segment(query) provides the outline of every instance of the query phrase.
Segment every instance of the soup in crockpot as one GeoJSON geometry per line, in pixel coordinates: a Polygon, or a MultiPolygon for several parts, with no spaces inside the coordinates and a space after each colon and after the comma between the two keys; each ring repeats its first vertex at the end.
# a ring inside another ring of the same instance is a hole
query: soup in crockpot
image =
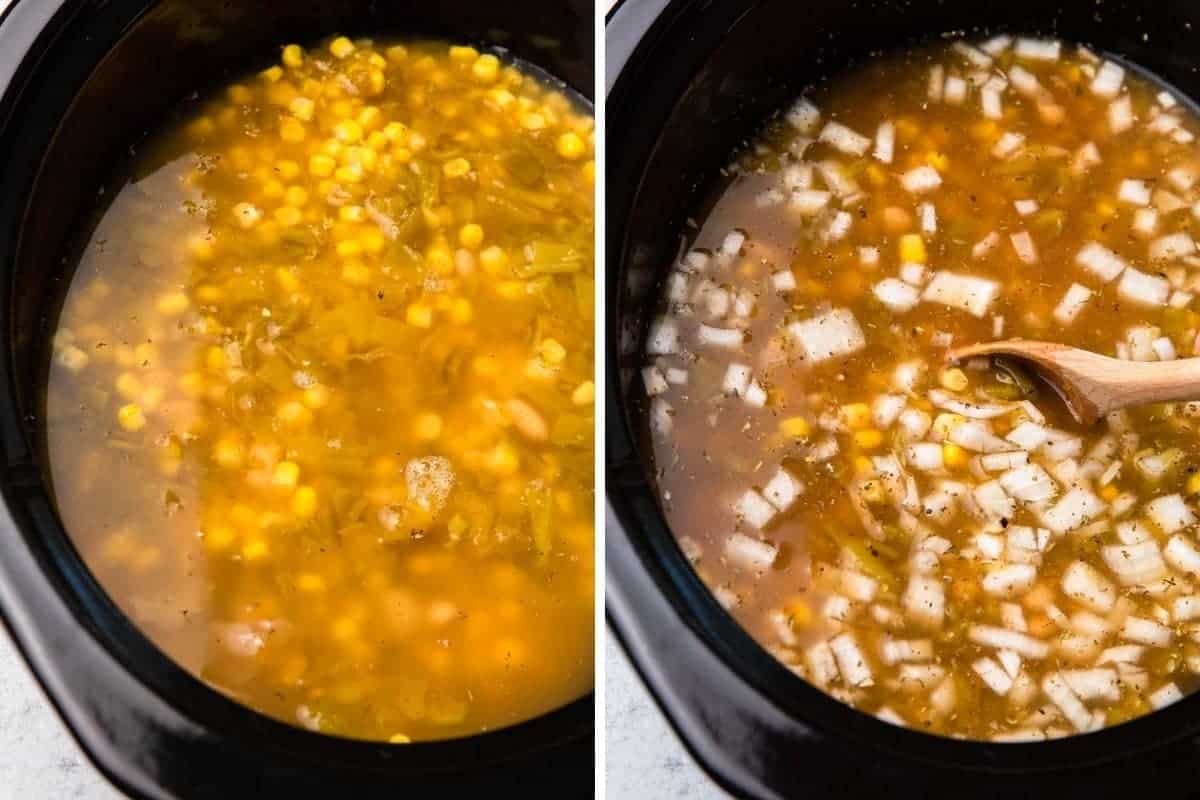
{"type": "Polygon", "coordinates": [[[428,41],[389,44],[338,37],[310,50],[288,45],[279,63],[185,109],[178,122],[145,143],[85,247],[55,334],[48,398],[48,442],[57,502],[66,527],[113,600],[164,650],[205,681],[255,709],[319,732],[400,742],[471,734],[528,719],[586,694],[593,684],[593,123],[560,87],[490,53],[428,41]]]}
{"type": "Polygon", "coordinates": [[[864,64],[798,101],[737,156],[726,182],[665,284],[664,310],[650,326],[644,376],[660,497],[681,547],[720,602],[785,665],[834,697],[889,722],[949,736],[1000,741],[1035,740],[1097,730],[1172,703],[1200,684],[1200,403],[1156,405],[1111,415],[1092,429],[1075,424],[1052,392],[1012,365],[981,360],[948,366],[947,348],[1010,337],[1062,342],[1128,360],[1165,361],[1198,354],[1200,262],[1193,236],[1200,227],[1200,157],[1196,118],[1178,99],[1120,64],[1054,40],[1000,37],[982,42],[947,42],[864,64]]]}

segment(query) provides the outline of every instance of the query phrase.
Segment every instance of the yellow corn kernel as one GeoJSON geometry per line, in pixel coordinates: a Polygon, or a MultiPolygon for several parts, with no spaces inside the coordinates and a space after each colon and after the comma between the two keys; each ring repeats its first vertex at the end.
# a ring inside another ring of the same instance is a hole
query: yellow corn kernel
{"type": "Polygon", "coordinates": [[[584,164],[581,170],[583,176],[589,185],[594,185],[595,177],[595,162],[590,160],[584,164]]]}
{"type": "Polygon", "coordinates": [[[428,328],[432,326],[433,320],[433,310],[430,306],[418,303],[412,303],[406,310],[406,320],[411,326],[422,328],[428,328]]]}
{"type": "Polygon", "coordinates": [[[309,98],[302,96],[298,96],[291,101],[288,107],[290,112],[297,118],[304,121],[312,121],[315,111],[315,102],[309,98]]]}
{"type": "Polygon", "coordinates": [[[558,153],[565,158],[570,159],[575,159],[580,157],[585,153],[586,147],[582,138],[577,134],[573,132],[568,132],[561,135],[558,139],[556,145],[558,153]]]}
{"type": "Polygon", "coordinates": [[[122,372],[118,377],[115,383],[115,387],[119,395],[126,399],[132,399],[141,394],[143,388],[140,380],[134,374],[127,372],[122,372]]]}
{"type": "Polygon", "coordinates": [[[283,48],[281,60],[284,66],[292,68],[297,68],[303,65],[304,54],[302,48],[295,44],[289,44],[283,48]]]}
{"type": "Polygon", "coordinates": [[[160,296],[156,306],[159,313],[170,316],[180,314],[188,308],[189,302],[187,295],[182,292],[173,292],[160,296]]]}
{"type": "Polygon", "coordinates": [[[326,584],[323,577],[314,573],[302,573],[296,577],[296,586],[299,590],[309,593],[321,591],[325,588],[326,584]]]}
{"type": "Polygon", "coordinates": [[[204,532],[203,537],[206,546],[213,550],[222,550],[228,548],[233,542],[235,538],[235,533],[233,529],[227,526],[213,526],[204,532]]]}
{"type": "Polygon", "coordinates": [[[344,222],[355,223],[362,223],[366,218],[365,209],[359,205],[342,206],[338,211],[339,219],[344,222]]]}
{"type": "Polygon", "coordinates": [[[338,164],[330,155],[319,153],[312,156],[309,161],[309,170],[312,175],[319,177],[328,177],[332,175],[338,164]]]}
{"type": "Polygon", "coordinates": [[[872,415],[870,406],[865,403],[853,403],[842,406],[840,410],[842,419],[849,428],[854,429],[864,428],[871,424],[872,420],[872,415]]]}
{"type": "Polygon", "coordinates": [[[488,83],[494,82],[499,74],[500,62],[498,58],[491,54],[483,54],[477,58],[472,67],[472,73],[475,78],[481,82],[488,83]]]}
{"type": "Polygon", "coordinates": [[[448,177],[455,178],[464,176],[469,173],[471,167],[470,162],[463,158],[459,157],[443,163],[443,173],[448,177]]]}
{"type": "Polygon", "coordinates": [[[284,195],[284,201],[287,205],[299,208],[307,204],[309,200],[309,193],[303,186],[297,185],[292,185],[287,188],[284,195]]]}
{"type": "Polygon", "coordinates": [[[260,75],[263,79],[270,83],[277,83],[283,76],[283,69],[277,65],[275,65],[262,71],[260,75]]]}
{"type": "Polygon", "coordinates": [[[207,349],[205,355],[205,363],[208,369],[215,371],[219,371],[224,369],[226,365],[226,359],[224,350],[220,347],[212,346],[207,349]]]}
{"type": "Polygon", "coordinates": [[[332,40],[329,45],[329,50],[332,55],[339,59],[343,59],[355,52],[356,48],[353,42],[346,37],[342,36],[332,40]]]}
{"type": "Polygon", "coordinates": [[[308,519],[314,516],[318,509],[318,499],[317,494],[314,488],[310,486],[302,486],[297,488],[292,499],[292,511],[298,517],[304,519],[308,519]]]}
{"type": "Polygon", "coordinates": [[[594,382],[589,380],[578,385],[572,393],[572,402],[574,405],[581,406],[591,405],[594,401],[595,395],[595,386],[594,382]]]}
{"type": "Polygon", "coordinates": [[[472,359],[472,369],[479,377],[493,377],[499,373],[500,369],[500,364],[498,359],[493,356],[486,355],[482,355],[472,359]]]}
{"type": "Polygon", "coordinates": [[[289,293],[293,293],[298,291],[300,287],[299,281],[293,272],[286,268],[281,267],[275,271],[276,279],[284,291],[289,293]]]}
{"type": "Polygon", "coordinates": [[[1115,500],[1119,494],[1118,488],[1114,484],[1109,484],[1099,489],[1099,496],[1107,502],[1111,502],[1115,500]]]}
{"type": "Polygon", "coordinates": [[[488,468],[493,472],[499,475],[513,475],[519,468],[519,456],[516,451],[510,444],[503,442],[495,447],[488,457],[487,462],[488,468]]]}
{"type": "Polygon", "coordinates": [[[300,402],[294,401],[289,401],[282,404],[277,412],[277,417],[285,424],[294,427],[302,427],[311,423],[313,415],[311,410],[300,402]]]}
{"type": "Polygon", "coordinates": [[[797,416],[784,419],[780,422],[779,427],[780,433],[789,438],[807,438],[811,433],[811,426],[807,419],[797,416]]]}
{"type": "Polygon", "coordinates": [[[968,454],[963,448],[956,444],[949,442],[945,442],[942,447],[942,453],[943,463],[950,468],[960,468],[966,466],[969,460],[968,454]]]}
{"type": "Polygon", "coordinates": [[[531,131],[540,130],[546,127],[546,121],[544,116],[540,114],[532,112],[528,112],[521,115],[520,121],[523,128],[531,131]]]}
{"type": "Polygon", "coordinates": [[[371,254],[379,254],[387,247],[387,241],[382,231],[375,229],[371,229],[362,234],[359,240],[364,251],[371,254]]]}
{"type": "Polygon", "coordinates": [[[241,553],[243,558],[247,561],[256,561],[265,558],[268,554],[269,549],[267,543],[261,539],[254,539],[247,542],[243,545],[241,553]]]}
{"type": "Polygon", "coordinates": [[[330,390],[322,384],[315,384],[303,390],[302,401],[307,408],[315,410],[322,408],[328,404],[330,396],[330,390]]]}
{"type": "Polygon", "coordinates": [[[462,246],[473,249],[477,249],[482,243],[484,236],[484,230],[480,225],[473,223],[463,225],[458,234],[459,242],[462,246]]]}
{"type": "Polygon", "coordinates": [[[275,487],[290,490],[296,489],[300,472],[299,465],[291,461],[281,461],[276,466],[272,475],[272,483],[275,487]]]}
{"type": "Polygon", "coordinates": [[[448,532],[453,539],[459,539],[470,529],[470,523],[460,514],[455,514],[447,523],[448,532]]]}
{"type": "Polygon", "coordinates": [[[794,628],[800,628],[805,627],[811,623],[813,619],[813,613],[809,605],[803,599],[795,598],[786,603],[783,610],[794,628]]]}
{"type": "Polygon", "coordinates": [[[966,418],[961,415],[950,413],[940,413],[934,420],[932,427],[932,431],[937,439],[945,439],[953,429],[966,422],[966,418]]]}
{"type": "Polygon", "coordinates": [[[1189,477],[1186,484],[1186,492],[1190,495],[1200,494],[1200,472],[1197,472],[1189,477]]]}
{"type": "Polygon", "coordinates": [[[118,421],[121,427],[126,430],[132,432],[138,431],[145,427],[147,420],[140,406],[134,403],[130,403],[122,406],[118,411],[118,421]]]}
{"type": "Polygon", "coordinates": [[[358,162],[354,162],[341,167],[334,171],[334,176],[339,182],[346,183],[358,183],[362,181],[364,177],[364,172],[362,164],[358,162]]]}
{"type": "Polygon", "coordinates": [[[854,432],[854,441],[857,446],[864,450],[874,449],[880,446],[883,442],[883,433],[877,429],[866,429],[854,432]]]}
{"type": "Polygon", "coordinates": [[[354,144],[362,140],[364,133],[363,129],[360,123],[352,119],[347,119],[341,121],[334,126],[334,133],[338,140],[346,144],[354,144]]]}
{"type": "Polygon", "coordinates": [[[504,250],[497,246],[492,245],[480,252],[479,261],[483,269],[490,274],[496,275],[508,265],[508,257],[504,250]]]}
{"type": "Polygon", "coordinates": [[[303,214],[300,209],[293,206],[282,206],[274,211],[273,216],[276,222],[285,227],[293,227],[300,224],[303,220],[303,214]]]}
{"type": "Polygon", "coordinates": [[[969,386],[969,381],[963,370],[955,367],[942,370],[939,376],[939,382],[942,387],[952,391],[959,392],[963,391],[969,386]]]}
{"type": "Polygon", "coordinates": [[[946,154],[939,152],[929,152],[926,157],[926,162],[939,171],[944,172],[949,166],[949,160],[946,154]]]}
{"type": "Polygon", "coordinates": [[[204,379],[201,374],[194,372],[188,372],[181,376],[179,380],[179,387],[187,394],[193,396],[199,395],[204,390],[204,379]]]}
{"type": "Polygon", "coordinates": [[[452,60],[459,63],[471,63],[477,60],[479,53],[474,47],[468,46],[451,45],[449,49],[449,55],[452,60]]]}
{"type": "Polygon", "coordinates": [[[335,249],[338,256],[342,258],[353,258],[362,254],[362,247],[359,241],[355,239],[348,239],[337,244],[335,249]]]}
{"type": "Polygon", "coordinates": [[[236,204],[233,208],[233,213],[235,219],[241,227],[249,229],[257,224],[262,219],[262,211],[254,205],[246,202],[236,204]]]}
{"type": "Polygon", "coordinates": [[[904,234],[899,241],[899,247],[900,261],[905,262],[922,264],[926,263],[927,255],[925,244],[920,235],[916,234],[904,234]]]}
{"type": "Polygon", "coordinates": [[[224,437],[218,441],[214,447],[213,458],[221,467],[228,469],[235,469],[240,468],[244,460],[244,449],[240,441],[231,437],[224,437]]]}
{"type": "Polygon", "coordinates": [[[473,317],[473,307],[470,301],[465,298],[457,298],[450,307],[450,317],[452,321],[458,324],[464,324],[471,321],[473,317]]]}
{"type": "Polygon", "coordinates": [[[301,121],[293,117],[290,117],[283,120],[280,124],[280,138],[284,141],[291,143],[299,143],[304,141],[307,133],[301,121]]]}
{"type": "Polygon", "coordinates": [[[416,419],[414,426],[414,433],[417,439],[424,441],[434,441],[440,437],[443,429],[443,420],[439,414],[432,412],[426,412],[419,415],[416,419]]]}
{"type": "Polygon", "coordinates": [[[547,362],[551,364],[561,364],[565,359],[567,354],[563,345],[553,338],[547,338],[542,340],[539,350],[542,358],[547,362]]]}

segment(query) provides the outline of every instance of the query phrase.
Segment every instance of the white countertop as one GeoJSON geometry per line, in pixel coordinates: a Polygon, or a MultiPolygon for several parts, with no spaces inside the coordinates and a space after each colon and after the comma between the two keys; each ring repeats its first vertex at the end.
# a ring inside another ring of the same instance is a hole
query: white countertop
{"type": "Polygon", "coordinates": [[[606,800],[664,800],[678,798],[693,800],[723,800],[728,796],[702,772],[683,747],[667,723],[611,633],[607,633],[605,650],[606,762],[606,800]]]}

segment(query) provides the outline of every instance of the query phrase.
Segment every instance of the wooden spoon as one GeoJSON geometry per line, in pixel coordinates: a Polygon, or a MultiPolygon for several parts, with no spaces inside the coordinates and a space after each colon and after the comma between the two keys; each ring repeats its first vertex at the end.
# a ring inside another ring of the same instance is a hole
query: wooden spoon
{"type": "Polygon", "coordinates": [[[1087,427],[1111,412],[1132,406],[1175,401],[1200,400],[1200,357],[1160,362],[1143,362],[1120,360],[1065,345],[1038,341],[1009,340],[955,348],[947,354],[947,361],[956,362],[979,356],[1005,356],[1028,365],[1058,393],[1075,419],[1087,427]]]}

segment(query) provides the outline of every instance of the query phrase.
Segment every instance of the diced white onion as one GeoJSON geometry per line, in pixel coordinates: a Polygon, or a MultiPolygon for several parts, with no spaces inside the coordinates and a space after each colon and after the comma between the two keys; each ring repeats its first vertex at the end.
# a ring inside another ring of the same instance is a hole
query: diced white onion
{"type": "Polygon", "coordinates": [[[1039,660],[1047,657],[1050,652],[1050,646],[1045,642],[1026,634],[999,627],[987,625],[973,625],[969,628],[968,635],[970,640],[985,647],[989,647],[999,650],[1011,650],[1028,659],[1039,660]]]}
{"type": "Polygon", "coordinates": [[[1060,58],[1061,42],[1057,40],[1038,39],[1018,37],[1014,47],[1014,55],[1020,59],[1036,61],[1056,61],[1060,58]]]}
{"type": "Polygon", "coordinates": [[[1169,282],[1163,278],[1145,273],[1131,267],[1126,269],[1122,275],[1117,288],[1118,294],[1129,302],[1148,307],[1161,307],[1166,305],[1171,289],[1169,282]]]}
{"type": "Polygon", "coordinates": [[[1010,235],[1010,240],[1016,253],[1018,258],[1025,264],[1033,264],[1038,262],[1038,252],[1031,236],[1027,231],[1020,231],[1010,235]]]}
{"type": "Polygon", "coordinates": [[[770,568],[778,556],[778,548],[768,543],[741,533],[734,533],[727,539],[724,551],[725,557],[735,564],[747,568],[760,571],[770,568]]]}
{"type": "Polygon", "coordinates": [[[1123,95],[1111,103],[1108,109],[1108,119],[1111,132],[1115,134],[1119,134],[1131,128],[1135,121],[1130,95],[1123,95]]]}
{"type": "Polygon", "coordinates": [[[1182,529],[1196,524],[1198,519],[1179,493],[1155,498],[1146,505],[1146,514],[1164,534],[1172,534],[1182,529]]]}
{"type": "Polygon", "coordinates": [[[1092,521],[1106,510],[1107,506],[1101,499],[1085,488],[1075,487],[1070,490],[1054,505],[1042,514],[1042,523],[1056,533],[1065,533],[1083,526],[1092,521]]]}
{"type": "Polygon", "coordinates": [[[1174,260],[1193,255],[1196,251],[1196,246],[1192,237],[1183,231],[1158,238],[1149,244],[1148,254],[1151,261],[1159,261],[1174,260]]]}
{"type": "Polygon", "coordinates": [[[1125,71],[1121,66],[1107,60],[1101,66],[1091,84],[1090,89],[1093,94],[1105,99],[1111,99],[1117,96],[1123,83],[1125,71]]]}
{"type": "Polygon", "coordinates": [[[872,672],[865,656],[859,647],[852,634],[844,633],[830,640],[829,645],[844,681],[851,686],[868,686],[872,684],[872,672]]]}
{"type": "Polygon", "coordinates": [[[648,355],[668,355],[678,353],[680,349],[678,321],[673,318],[664,316],[657,319],[650,327],[646,350],[648,355]]]}
{"type": "Polygon", "coordinates": [[[650,366],[642,369],[642,375],[647,395],[651,397],[654,397],[667,391],[669,387],[664,375],[656,366],[650,366]]]}
{"type": "Polygon", "coordinates": [[[915,168],[903,174],[900,179],[902,185],[905,190],[913,194],[921,194],[937,188],[942,182],[940,175],[933,167],[926,165],[915,168]]]}
{"type": "Polygon", "coordinates": [[[733,349],[741,347],[744,341],[744,332],[738,329],[729,329],[710,326],[702,323],[698,328],[697,340],[700,345],[728,349],[733,349]]]}
{"type": "Polygon", "coordinates": [[[1082,311],[1092,296],[1092,290],[1073,282],[1053,312],[1054,319],[1063,325],[1070,325],[1082,311]]]}
{"type": "Polygon", "coordinates": [[[892,163],[894,157],[895,127],[894,122],[886,121],[880,124],[877,129],[873,154],[876,159],[884,163],[892,163]]]}
{"type": "Polygon", "coordinates": [[[820,119],[820,113],[817,107],[806,99],[800,98],[785,115],[787,121],[801,133],[806,133],[812,130],[820,119]]]}
{"type": "Polygon", "coordinates": [[[854,315],[849,310],[838,308],[806,320],[791,323],[786,330],[801,349],[805,359],[811,363],[817,363],[833,358],[848,355],[863,349],[866,345],[865,337],[854,315]]]}
{"type": "Polygon", "coordinates": [[[763,487],[762,494],[775,508],[782,512],[787,511],[804,491],[804,484],[783,467],[780,467],[768,483],[763,487]]]}
{"type": "Polygon", "coordinates": [[[982,278],[943,271],[935,272],[932,279],[922,294],[922,300],[964,310],[978,318],[985,316],[991,304],[999,293],[1000,286],[997,282],[982,278]]]}
{"type": "Polygon", "coordinates": [[[1093,567],[1081,561],[1074,561],[1064,572],[1061,585],[1064,593],[1072,599],[1098,612],[1106,613],[1112,609],[1116,601],[1116,590],[1112,583],[1101,573],[1093,567]]]}
{"type": "Polygon", "coordinates": [[[1124,179],[1120,183],[1117,196],[1120,201],[1139,206],[1145,206],[1150,203],[1151,195],[1150,186],[1144,181],[1135,179],[1124,179]]]}
{"type": "Polygon", "coordinates": [[[1032,588],[1037,576],[1037,568],[1027,564],[1011,564],[990,570],[985,574],[982,580],[982,587],[985,592],[994,596],[1009,597],[1022,594],[1032,588]]]}

